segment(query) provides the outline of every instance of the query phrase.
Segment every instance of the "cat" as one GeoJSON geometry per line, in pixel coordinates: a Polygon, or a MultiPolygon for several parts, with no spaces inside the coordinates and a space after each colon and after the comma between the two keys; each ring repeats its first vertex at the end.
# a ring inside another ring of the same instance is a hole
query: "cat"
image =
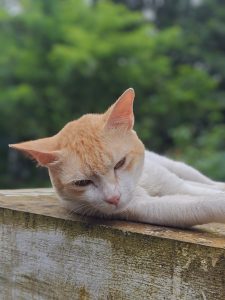
{"type": "Polygon", "coordinates": [[[188,227],[200,224],[215,222],[225,223],[225,184],[211,180],[193,168],[181,162],[175,161],[146,150],[133,128],[134,124],[133,103],[135,95],[133,88],[128,88],[119,98],[104,114],[86,114],[77,120],[70,122],[54,136],[10,145],[9,146],[23,152],[37,161],[39,165],[48,168],[51,181],[58,197],[68,209],[79,214],[93,216],[134,221],[174,227],[188,227]]]}

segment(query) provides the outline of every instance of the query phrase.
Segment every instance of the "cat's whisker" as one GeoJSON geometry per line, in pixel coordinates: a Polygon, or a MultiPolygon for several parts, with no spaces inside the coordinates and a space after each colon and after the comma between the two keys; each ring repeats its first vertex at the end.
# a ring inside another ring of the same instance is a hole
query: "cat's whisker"
{"type": "Polygon", "coordinates": [[[68,213],[67,213],[65,221],[63,222],[62,229],[63,229],[67,221],[69,221],[70,217],[71,217],[76,213],[82,212],[80,211],[82,210],[89,205],[85,203],[83,204],[81,204],[78,208],[74,208],[68,211],[68,213]]]}
{"type": "Polygon", "coordinates": [[[69,219],[72,214],[73,210],[72,210],[68,212],[62,226],[62,231],[67,221],[69,221],[69,219]]]}

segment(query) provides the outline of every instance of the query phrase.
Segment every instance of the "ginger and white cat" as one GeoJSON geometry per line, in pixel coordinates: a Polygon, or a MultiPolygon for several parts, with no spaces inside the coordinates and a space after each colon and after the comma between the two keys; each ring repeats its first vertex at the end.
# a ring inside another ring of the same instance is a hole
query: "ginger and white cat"
{"type": "Polygon", "coordinates": [[[130,88],[124,92],[116,102],[103,114],[87,114],[76,120],[69,123],[58,133],[51,137],[10,145],[10,147],[23,151],[37,161],[40,165],[48,168],[53,187],[65,206],[77,213],[85,215],[103,216],[109,218],[116,218],[162,225],[186,227],[211,222],[225,222],[225,184],[212,181],[193,168],[183,163],[174,161],[146,150],[133,129],[134,120],[133,111],[134,90],[130,88]]]}

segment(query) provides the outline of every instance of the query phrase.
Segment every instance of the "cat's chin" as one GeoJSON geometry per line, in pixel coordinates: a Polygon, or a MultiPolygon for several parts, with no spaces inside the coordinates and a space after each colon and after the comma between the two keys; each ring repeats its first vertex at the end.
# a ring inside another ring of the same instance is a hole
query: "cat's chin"
{"type": "Polygon", "coordinates": [[[129,202],[127,203],[118,205],[118,206],[109,205],[108,207],[100,208],[95,208],[95,210],[102,214],[106,216],[111,216],[116,215],[123,212],[127,209],[129,202]]]}

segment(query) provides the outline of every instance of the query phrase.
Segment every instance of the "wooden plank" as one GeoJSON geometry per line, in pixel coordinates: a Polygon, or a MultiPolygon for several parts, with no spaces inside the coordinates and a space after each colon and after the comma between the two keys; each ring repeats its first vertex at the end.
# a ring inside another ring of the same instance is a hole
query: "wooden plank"
{"type": "Polygon", "coordinates": [[[225,233],[224,226],[214,225],[196,228],[192,230],[184,230],[118,221],[108,221],[70,216],[60,206],[51,190],[40,190],[8,191],[0,191],[0,299],[98,299],[198,299],[225,299],[225,233]]]}

